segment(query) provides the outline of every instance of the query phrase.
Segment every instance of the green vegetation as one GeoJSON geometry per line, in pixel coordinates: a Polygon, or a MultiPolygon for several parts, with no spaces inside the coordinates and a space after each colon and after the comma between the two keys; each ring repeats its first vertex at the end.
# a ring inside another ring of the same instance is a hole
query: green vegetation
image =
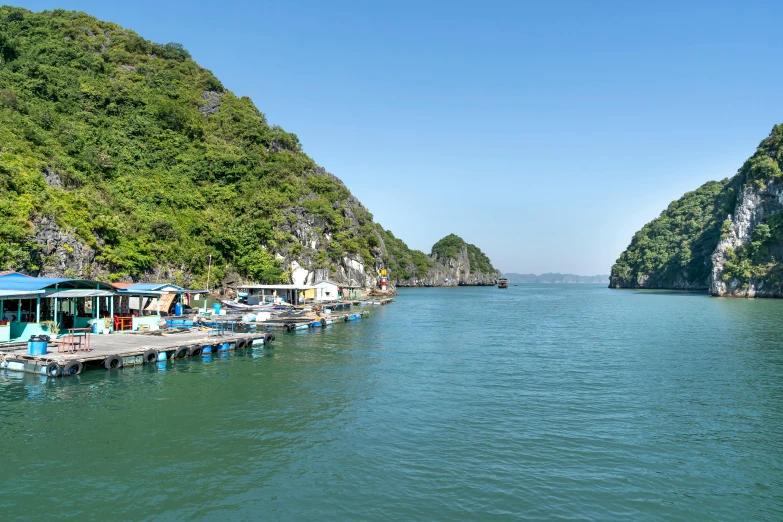
{"type": "Polygon", "coordinates": [[[655,288],[669,288],[682,286],[706,288],[712,267],[711,256],[719,241],[726,216],[733,210],[738,186],[737,178],[719,182],[711,181],[671,203],[665,211],[635,234],[629,246],[623,253],[612,268],[611,279],[613,286],[636,287],[639,280],[645,281],[644,286],[655,288]]]}
{"type": "Polygon", "coordinates": [[[673,203],[657,218],[643,227],[634,237],[630,245],[612,268],[611,285],[629,287],[640,286],[664,288],[683,287],[706,287],[712,268],[712,254],[716,251],[719,241],[730,237],[732,222],[726,217],[733,212],[739,198],[746,190],[753,189],[760,195],[761,205],[768,206],[764,213],[764,220],[754,228],[749,242],[738,248],[727,250],[721,278],[725,281],[738,280],[746,289],[752,280],[777,285],[783,285],[783,267],[779,262],[783,248],[783,216],[777,203],[764,192],[771,183],[780,183],[783,178],[783,125],[776,125],[768,137],[761,141],[754,155],[747,160],[733,178],[719,182],[709,182],[673,203]]]}
{"type": "MultiPolygon", "coordinates": [[[[424,275],[435,264],[422,252],[412,249],[373,221],[373,216],[352,197],[348,189],[305,154],[296,135],[269,124],[250,99],[229,93],[212,73],[198,65],[180,43],[157,44],[115,24],[99,21],[83,13],[57,10],[38,13],[6,6],[0,8],[0,269],[16,269],[35,274],[56,261],[56,256],[44,255],[36,233],[44,221],[56,223],[60,230],[93,249],[98,271],[110,279],[145,278],[154,273],[172,273],[179,283],[204,287],[210,255],[212,282],[219,282],[232,272],[264,283],[289,279],[281,259],[296,259],[308,268],[334,268],[347,254],[362,260],[370,273],[388,266],[393,281],[424,275]],[[296,235],[304,228],[306,237],[296,235]]],[[[492,266],[477,248],[470,251],[478,266],[492,266]]]]}
{"type": "Polygon", "coordinates": [[[462,238],[454,234],[449,234],[433,245],[431,255],[443,261],[453,258],[459,254],[464,248],[467,250],[468,260],[470,264],[470,273],[492,273],[496,271],[488,257],[475,245],[466,243],[462,238]]]}

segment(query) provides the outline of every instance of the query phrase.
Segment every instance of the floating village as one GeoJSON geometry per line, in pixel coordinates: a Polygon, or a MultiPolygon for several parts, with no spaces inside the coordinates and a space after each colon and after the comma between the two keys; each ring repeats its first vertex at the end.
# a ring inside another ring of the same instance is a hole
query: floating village
{"type": "Polygon", "coordinates": [[[145,364],[160,364],[173,359],[208,356],[216,352],[269,347],[277,333],[314,330],[338,323],[350,323],[370,316],[369,307],[393,302],[386,289],[386,277],[381,278],[381,290],[368,293],[359,287],[324,280],[312,285],[282,284],[248,284],[237,287],[235,299],[214,299],[206,289],[187,289],[171,283],[111,283],[81,279],[33,277],[15,272],[0,272],[0,370],[38,374],[48,377],[74,376],[91,369],[118,370],[126,366],[145,364]]]}

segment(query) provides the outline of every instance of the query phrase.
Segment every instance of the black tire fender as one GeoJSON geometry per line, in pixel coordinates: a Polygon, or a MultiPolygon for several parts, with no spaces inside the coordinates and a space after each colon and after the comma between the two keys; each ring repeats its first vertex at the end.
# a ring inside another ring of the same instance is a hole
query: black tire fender
{"type": "Polygon", "coordinates": [[[56,377],[61,375],[62,369],[58,363],[54,362],[49,362],[45,367],[45,372],[48,377],[56,377]]]}
{"type": "Polygon", "coordinates": [[[66,376],[72,376],[79,375],[83,370],[84,366],[81,361],[70,361],[63,367],[62,374],[66,376]]]}
{"type": "Polygon", "coordinates": [[[104,367],[108,370],[117,369],[121,369],[123,366],[123,359],[118,355],[111,355],[104,360],[104,367]]]}
{"type": "Polygon", "coordinates": [[[189,349],[189,356],[193,357],[200,356],[202,355],[203,351],[203,350],[202,346],[194,346],[189,349]]]}
{"type": "Polygon", "coordinates": [[[157,362],[158,358],[158,353],[157,351],[153,349],[148,349],[143,355],[143,363],[146,364],[152,364],[157,362]]]}
{"type": "Polygon", "coordinates": [[[187,356],[190,350],[188,346],[181,346],[177,348],[173,351],[172,358],[173,359],[183,358],[187,356]]]}
{"type": "Polygon", "coordinates": [[[273,338],[272,334],[270,333],[265,333],[263,338],[264,340],[264,344],[269,344],[272,342],[273,338]]]}

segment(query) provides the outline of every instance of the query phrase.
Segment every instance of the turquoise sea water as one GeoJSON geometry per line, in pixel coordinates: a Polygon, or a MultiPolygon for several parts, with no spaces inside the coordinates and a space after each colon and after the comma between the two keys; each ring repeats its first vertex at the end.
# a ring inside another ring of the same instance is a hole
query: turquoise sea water
{"type": "Polygon", "coordinates": [[[148,520],[510,520],[783,520],[783,301],[718,299],[696,294],[610,290],[597,285],[542,285],[538,286],[403,290],[393,305],[372,308],[372,317],[357,323],[334,325],[322,331],[279,334],[273,348],[112,372],[92,371],[75,378],[47,380],[34,376],[0,372],[0,441],[0,516],[4,520],[50,518],[148,520]]]}

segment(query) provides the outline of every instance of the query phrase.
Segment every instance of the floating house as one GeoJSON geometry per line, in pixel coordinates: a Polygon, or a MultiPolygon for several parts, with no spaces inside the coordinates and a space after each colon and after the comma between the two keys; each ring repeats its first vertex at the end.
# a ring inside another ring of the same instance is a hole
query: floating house
{"type": "Polygon", "coordinates": [[[2,272],[0,278],[0,342],[25,341],[31,336],[44,334],[53,335],[57,334],[60,328],[87,328],[89,320],[98,317],[101,306],[105,309],[109,309],[109,299],[114,295],[113,288],[107,283],[97,281],[62,278],[37,278],[14,272],[2,272]]]}
{"type": "Polygon", "coordinates": [[[141,330],[148,331],[158,330],[161,317],[167,315],[182,315],[182,308],[190,303],[191,297],[197,298],[201,294],[205,294],[206,290],[189,290],[173,284],[161,283],[117,283],[113,284],[118,299],[115,305],[117,314],[112,314],[113,327],[115,331],[137,331],[141,330]]]}
{"type": "Polygon", "coordinates": [[[176,285],[160,283],[121,283],[111,284],[98,281],[62,278],[37,278],[14,272],[0,272],[0,343],[26,341],[33,335],[55,335],[69,329],[89,328],[91,319],[105,318],[115,331],[151,331],[159,329],[160,316],[168,314],[173,306],[180,314],[184,305],[188,305],[191,295],[205,293],[205,290],[188,290],[176,285]]]}
{"type": "Polygon", "coordinates": [[[315,285],[315,301],[336,301],[342,299],[356,299],[360,298],[359,291],[361,287],[356,285],[348,285],[328,280],[323,280],[315,285]]]}
{"type": "Polygon", "coordinates": [[[249,305],[255,305],[275,302],[277,297],[283,302],[291,304],[299,304],[301,295],[302,300],[315,298],[315,287],[308,285],[284,284],[258,284],[256,285],[243,285],[238,287],[238,296],[249,305]]]}

